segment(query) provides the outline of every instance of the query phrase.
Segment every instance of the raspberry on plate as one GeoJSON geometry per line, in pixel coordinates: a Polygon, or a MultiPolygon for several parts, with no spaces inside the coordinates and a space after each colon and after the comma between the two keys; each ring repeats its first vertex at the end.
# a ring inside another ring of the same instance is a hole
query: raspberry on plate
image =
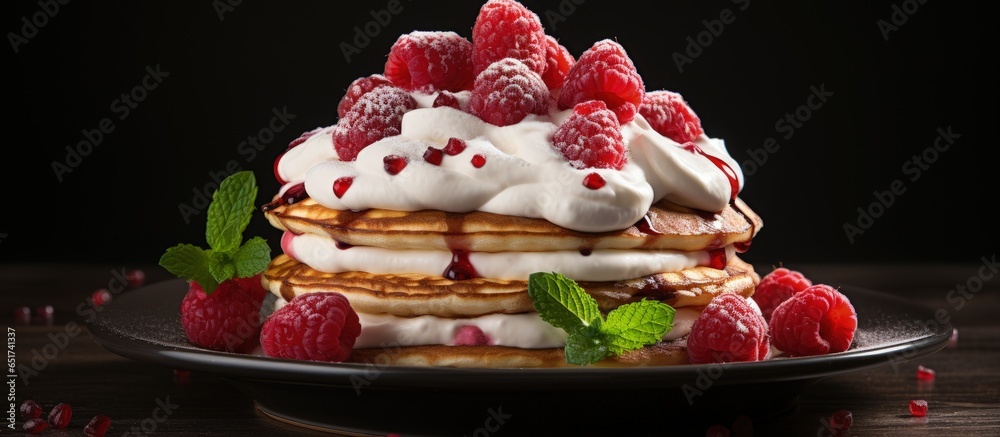
{"type": "Polygon", "coordinates": [[[267,293],[261,283],[260,274],[247,278],[234,278],[223,281],[213,293],[207,294],[197,282],[190,281],[188,291],[181,303],[181,323],[189,341],[196,346],[219,351],[248,353],[255,347],[261,326],[260,315],[261,306],[267,293]]]}
{"type": "Polygon", "coordinates": [[[680,144],[694,141],[704,133],[700,120],[681,95],[675,92],[664,90],[646,92],[639,108],[639,112],[656,132],[680,144]]]}
{"type": "Polygon", "coordinates": [[[643,101],[645,91],[643,81],[632,62],[621,45],[614,41],[607,39],[597,42],[580,56],[568,72],[558,100],[559,108],[564,110],[574,107],[576,104],[591,100],[603,100],[617,116],[620,124],[626,124],[633,119],[643,101]]]}
{"type": "Polygon", "coordinates": [[[687,344],[689,359],[694,364],[733,362],[758,361],[766,359],[770,349],[768,327],[762,316],[758,314],[745,298],[737,294],[725,293],[712,299],[692,325],[687,344]]]}
{"type": "Polygon", "coordinates": [[[537,15],[516,0],[488,0],[480,9],[472,29],[472,62],[476,76],[494,63],[505,58],[512,58],[520,61],[537,74],[542,75],[547,69],[545,32],[540,19],[537,15]]]}
{"type": "Polygon", "coordinates": [[[552,144],[575,168],[609,168],[619,170],[627,163],[626,149],[617,116],[600,100],[592,100],[575,105],[572,115],[563,122],[552,135],[552,144]]]}
{"type": "Polygon", "coordinates": [[[550,90],[558,89],[563,86],[567,75],[572,66],[576,61],[566,47],[561,45],[555,38],[550,35],[546,35],[546,55],[547,65],[545,71],[542,75],[542,79],[550,90]]]}
{"type": "Polygon", "coordinates": [[[530,114],[542,115],[547,113],[551,97],[545,84],[539,75],[530,69],[522,62],[513,58],[505,58],[491,64],[476,77],[469,104],[470,113],[489,123],[499,126],[508,126],[519,122],[530,114]]]}
{"type": "Polygon", "coordinates": [[[311,292],[296,297],[269,316],[261,331],[260,340],[264,353],[270,357],[317,361],[340,362],[349,358],[361,329],[358,316],[344,295],[334,292],[311,292]]]}
{"type": "Polygon", "coordinates": [[[435,32],[415,31],[400,36],[391,48],[384,69],[384,75],[396,85],[406,90],[415,90],[428,93],[439,91],[450,91],[455,92],[470,89],[475,76],[472,64],[472,42],[454,32],[435,32]]]}
{"type": "Polygon", "coordinates": [[[417,108],[417,102],[407,91],[395,86],[380,86],[362,95],[347,114],[337,122],[333,130],[334,145],[339,158],[343,161],[354,161],[361,150],[375,142],[383,138],[400,134],[403,115],[410,110],[417,108]]]}
{"type": "Polygon", "coordinates": [[[811,356],[846,351],[853,341],[857,326],[857,314],[849,299],[839,291],[826,284],[815,284],[795,294],[774,309],[769,324],[772,342],[777,349],[791,356],[811,356]]]}
{"type": "Polygon", "coordinates": [[[760,308],[766,320],[770,320],[772,313],[776,307],[796,293],[797,293],[812,285],[812,282],[800,272],[783,267],[780,267],[773,270],[762,278],[751,297],[760,308]]]}
{"type": "MultiPolygon", "coordinates": [[[[344,118],[358,100],[364,95],[376,88],[386,85],[394,85],[387,77],[381,74],[374,74],[368,76],[355,79],[348,87],[340,101],[337,108],[339,117],[344,118]]],[[[294,141],[288,148],[294,147],[294,141]]]]}

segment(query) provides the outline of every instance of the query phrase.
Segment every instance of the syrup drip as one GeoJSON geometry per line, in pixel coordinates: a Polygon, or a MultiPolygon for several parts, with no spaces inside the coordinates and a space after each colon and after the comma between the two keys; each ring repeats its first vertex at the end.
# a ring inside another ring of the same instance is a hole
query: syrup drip
{"type": "Polygon", "coordinates": [[[721,159],[706,153],[702,149],[692,142],[688,142],[682,147],[687,151],[701,155],[708,159],[728,177],[731,188],[731,194],[730,201],[734,200],[737,196],[739,192],[739,181],[735,172],[730,165],[721,159]]]}
{"type": "Polygon", "coordinates": [[[737,242],[733,244],[735,249],[738,253],[744,253],[748,251],[751,245],[751,240],[746,240],[748,241],[741,242],[737,242]]]}
{"type": "Polygon", "coordinates": [[[582,256],[590,256],[592,253],[592,249],[580,249],[579,251],[582,256]]]}
{"type": "Polygon", "coordinates": [[[298,183],[288,188],[278,199],[262,206],[262,211],[268,211],[279,206],[292,204],[308,197],[308,195],[304,187],[304,183],[298,183]]]}
{"type": "Polygon", "coordinates": [[[443,277],[453,280],[466,280],[480,277],[471,263],[468,257],[468,252],[461,250],[452,249],[453,259],[442,274],[443,277]]]}
{"type": "Polygon", "coordinates": [[[335,245],[338,249],[342,250],[346,250],[351,248],[355,246],[354,245],[347,243],[341,241],[335,240],[335,245]]]}
{"type": "Polygon", "coordinates": [[[273,162],[273,173],[280,186],[281,185],[285,185],[287,182],[280,176],[278,167],[281,159],[286,152],[282,152],[273,162]]]}
{"type": "Polygon", "coordinates": [[[651,224],[648,216],[645,216],[637,222],[634,226],[641,232],[648,235],[662,235],[662,233],[654,229],[651,224]]]}
{"type": "Polygon", "coordinates": [[[708,266],[712,268],[720,270],[724,269],[727,263],[727,258],[725,248],[719,248],[717,249],[713,249],[708,251],[710,259],[708,266]]]}

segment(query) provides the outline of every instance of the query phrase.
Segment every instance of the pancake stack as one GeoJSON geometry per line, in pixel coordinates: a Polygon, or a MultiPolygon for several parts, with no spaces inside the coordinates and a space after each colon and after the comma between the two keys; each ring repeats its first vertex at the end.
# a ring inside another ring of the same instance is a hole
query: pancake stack
{"type": "MultiPolygon", "coordinates": [[[[433,84],[415,87],[376,74],[352,83],[341,106],[351,110],[333,125],[317,128],[298,137],[275,162],[275,175],[282,187],[262,210],[273,227],[282,231],[281,252],[262,275],[265,287],[285,302],[307,293],[333,291],[345,295],[359,315],[362,329],[349,362],[419,366],[486,367],[566,367],[565,332],[541,320],[527,291],[530,273],[557,272],[577,282],[605,314],[622,305],[646,299],[662,301],[676,309],[673,327],[659,343],[604,359],[593,366],[649,366],[687,364],[686,337],[694,320],[715,296],[731,292],[749,299],[761,277],[740,257],[762,226],[761,218],[737,196],[745,181],[737,163],[729,156],[723,141],[705,135],[693,115],[682,139],[669,136],[638,112],[618,124],[628,160],[619,166],[594,166],[573,162],[553,142],[554,134],[576,114],[573,107],[556,103],[560,88],[551,86],[546,109],[500,125],[470,110],[471,80],[455,80],[462,88],[436,91],[433,84]],[[361,150],[350,149],[357,137],[369,139],[361,150]]],[[[426,43],[425,51],[459,47],[453,34],[414,33],[407,41],[416,46],[438,38],[451,44],[426,43]]],[[[487,7],[521,7],[510,0],[488,0],[487,7]]],[[[519,71],[523,63],[506,58],[506,71],[519,71]]],[[[516,80],[542,81],[529,70],[516,80]]],[[[593,47],[616,50],[616,43],[605,41],[593,47]]],[[[402,64],[391,52],[387,67],[402,64]]],[[[605,97],[609,106],[622,100],[605,97]]]]}

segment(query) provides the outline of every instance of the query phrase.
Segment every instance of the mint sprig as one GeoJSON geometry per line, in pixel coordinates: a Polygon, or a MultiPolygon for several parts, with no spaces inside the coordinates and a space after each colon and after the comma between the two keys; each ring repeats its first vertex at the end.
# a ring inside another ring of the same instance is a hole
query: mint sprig
{"type": "Polygon", "coordinates": [[[672,329],[675,310],[667,304],[657,301],[644,300],[623,305],[609,312],[605,318],[600,311],[596,300],[585,292],[575,281],[559,273],[538,272],[528,276],[528,292],[536,309],[544,321],[567,332],[565,354],[568,364],[588,365],[606,358],[662,341],[662,337],[672,329]]]}
{"type": "Polygon", "coordinates": [[[206,239],[210,249],[206,249],[190,244],[181,244],[168,248],[159,260],[159,264],[174,275],[198,283],[207,294],[211,294],[223,282],[234,277],[250,277],[264,271],[270,261],[270,249],[266,241],[258,236],[243,243],[243,233],[251,220],[258,191],[254,174],[249,171],[241,171],[228,176],[213,195],[207,214],[206,239]]]}

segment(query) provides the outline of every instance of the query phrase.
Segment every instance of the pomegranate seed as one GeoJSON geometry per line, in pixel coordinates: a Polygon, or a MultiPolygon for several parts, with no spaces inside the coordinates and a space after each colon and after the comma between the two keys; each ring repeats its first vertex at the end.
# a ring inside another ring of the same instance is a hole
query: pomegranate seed
{"type": "Polygon", "coordinates": [[[23,426],[23,430],[31,434],[38,434],[47,429],[50,425],[44,419],[38,418],[30,419],[24,422],[23,426]]]}
{"type": "Polygon", "coordinates": [[[927,415],[928,407],[926,400],[911,400],[909,403],[909,409],[912,415],[918,417],[924,417],[927,415]]]}
{"type": "Polygon", "coordinates": [[[605,179],[601,175],[597,173],[590,173],[584,178],[583,183],[584,186],[590,189],[595,190],[602,188],[606,183],[605,179]]]}
{"type": "Polygon", "coordinates": [[[173,375],[175,383],[185,383],[189,382],[190,378],[191,371],[182,369],[173,369],[173,375]]]}
{"type": "Polygon", "coordinates": [[[921,381],[932,381],[935,377],[935,371],[920,364],[917,369],[917,379],[921,381]]]}
{"type": "Polygon", "coordinates": [[[471,163],[474,167],[479,168],[483,167],[486,163],[486,157],[480,154],[475,154],[471,160],[471,163]]]}
{"type": "Polygon", "coordinates": [[[91,301],[95,307],[99,307],[105,304],[111,300],[112,296],[110,292],[106,289],[102,288],[94,291],[90,297],[91,301]]]}
{"type": "Polygon", "coordinates": [[[42,306],[39,306],[34,309],[34,316],[36,321],[47,324],[51,325],[54,320],[54,307],[50,305],[46,305],[42,306]]]}
{"type": "Polygon", "coordinates": [[[90,437],[103,437],[110,425],[110,417],[103,415],[99,415],[92,418],[90,422],[84,427],[84,434],[90,437]]]}
{"type": "Polygon", "coordinates": [[[452,94],[442,90],[433,102],[432,107],[436,108],[441,107],[449,107],[460,110],[460,104],[457,98],[452,94]]]}
{"type": "Polygon", "coordinates": [[[396,155],[388,155],[383,158],[384,170],[391,175],[396,175],[404,169],[408,163],[408,159],[404,157],[396,155]]]}
{"type": "Polygon", "coordinates": [[[443,151],[450,156],[454,156],[460,153],[465,150],[466,146],[466,142],[464,140],[457,138],[450,138],[443,151]]]}
{"type": "Polygon", "coordinates": [[[69,404],[63,403],[59,403],[51,410],[48,416],[48,422],[53,428],[60,429],[65,428],[70,422],[72,415],[72,408],[69,404]]]}
{"type": "Polygon", "coordinates": [[[847,410],[837,410],[828,417],[829,423],[831,429],[845,431],[849,429],[853,422],[853,417],[851,412],[847,410]]]}
{"type": "Polygon", "coordinates": [[[434,165],[440,165],[443,159],[443,151],[440,149],[432,147],[428,147],[423,155],[423,159],[427,162],[434,165]]]}
{"type": "Polygon", "coordinates": [[[20,405],[19,411],[23,419],[27,420],[41,417],[43,413],[42,409],[37,403],[32,400],[26,400],[20,405]]]}
{"type": "Polygon", "coordinates": [[[732,433],[736,436],[749,437],[753,435],[753,425],[752,421],[749,416],[745,415],[741,415],[735,419],[731,428],[732,433]]]}
{"type": "Polygon", "coordinates": [[[137,269],[132,269],[127,271],[125,276],[129,287],[133,288],[142,286],[145,282],[145,274],[143,270],[137,269]]]}
{"type": "Polygon", "coordinates": [[[710,259],[708,266],[712,268],[720,270],[724,269],[727,263],[726,252],[724,248],[717,249],[713,249],[709,251],[709,255],[710,259]]]}
{"type": "Polygon", "coordinates": [[[351,186],[353,182],[354,177],[340,177],[334,181],[333,188],[334,193],[338,198],[342,198],[345,193],[351,186]]]}
{"type": "Polygon", "coordinates": [[[32,313],[31,309],[26,306],[20,306],[15,308],[14,315],[15,324],[22,325],[27,325],[31,323],[32,313]]]}
{"type": "Polygon", "coordinates": [[[706,437],[730,437],[730,430],[725,426],[720,424],[716,424],[709,427],[706,431],[706,437]]]}

